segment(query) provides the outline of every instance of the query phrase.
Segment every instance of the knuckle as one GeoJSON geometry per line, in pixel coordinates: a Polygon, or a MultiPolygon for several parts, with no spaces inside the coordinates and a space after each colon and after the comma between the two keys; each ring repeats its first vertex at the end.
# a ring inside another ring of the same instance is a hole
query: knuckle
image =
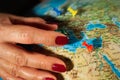
{"type": "Polygon", "coordinates": [[[27,43],[31,43],[33,40],[32,34],[29,32],[22,32],[19,36],[21,40],[22,41],[26,43],[27,41],[27,43]]]}
{"type": "Polygon", "coordinates": [[[3,79],[6,80],[11,80],[11,78],[7,76],[3,79]]]}
{"type": "MultiPolygon", "coordinates": [[[[40,64],[37,65],[41,68],[48,69],[48,65],[46,61],[44,62],[45,61],[41,61],[40,64]]],[[[48,60],[48,56],[44,55],[43,54],[43,58],[47,60],[48,60]]]]}
{"type": "Polygon", "coordinates": [[[23,66],[27,65],[27,60],[24,56],[20,55],[16,55],[15,58],[16,64],[20,66],[23,66]]]}
{"type": "Polygon", "coordinates": [[[4,80],[16,80],[10,77],[6,77],[6,79],[4,80]]]}
{"type": "Polygon", "coordinates": [[[11,67],[10,74],[16,77],[18,77],[20,66],[14,65],[15,66],[11,65],[11,67]]]}

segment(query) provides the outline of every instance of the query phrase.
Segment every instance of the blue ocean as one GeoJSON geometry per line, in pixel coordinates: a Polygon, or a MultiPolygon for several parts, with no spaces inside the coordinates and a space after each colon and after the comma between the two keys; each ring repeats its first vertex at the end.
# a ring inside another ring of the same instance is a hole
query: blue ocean
{"type": "Polygon", "coordinates": [[[37,15],[45,15],[45,13],[46,13],[53,8],[58,8],[62,6],[66,3],[67,3],[68,0],[48,0],[39,4],[33,9],[33,13],[37,15]]]}

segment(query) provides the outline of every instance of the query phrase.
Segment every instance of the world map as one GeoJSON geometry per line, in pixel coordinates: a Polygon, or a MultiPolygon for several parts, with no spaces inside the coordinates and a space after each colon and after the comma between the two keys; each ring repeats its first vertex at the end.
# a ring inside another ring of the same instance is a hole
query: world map
{"type": "MultiPolygon", "coordinates": [[[[117,3],[120,3],[120,0],[83,0],[69,1],[69,3],[65,0],[68,4],[67,3],[67,7],[65,2],[64,2],[55,8],[58,10],[56,11],[54,11],[51,7],[45,15],[50,15],[56,18],[62,22],[59,22],[59,28],[57,31],[62,33],[69,37],[69,42],[68,44],[61,47],[50,47],[46,46],[44,47],[52,51],[57,54],[64,56],[70,59],[74,65],[72,69],[61,75],[63,75],[65,80],[120,80],[120,18],[119,13],[120,15],[120,9],[119,11],[120,5],[117,3]],[[55,16],[55,14],[57,14],[57,11],[61,11],[62,14],[60,14],[55,16]],[[77,11],[76,15],[73,13],[77,11]],[[85,42],[85,45],[82,44],[85,42]],[[52,13],[53,15],[50,14],[52,13]]],[[[73,66],[68,64],[67,66],[69,67],[73,66]]],[[[65,62],[70,63],[66,59],[65,62]]]]}
{"type": "Polygon", "coordinates": [[[64,80],[120,80],[120,4],[119,6],[120,0],[49,0],[38,5],[33,9],[33,13],[39,16],[48,15],[53,17],[60,21],[59,23],[58,21],[59,27],[60,28],[56,31],[62,33],[66,35],[69,39],[69,43],[61,47],[57,47],[43,46],[47,49],[59,55],[61,55],[69,59],[63,59],[66,63],[68,68],[73,67],[65,73],[61,73],[64,78],[64,80]],[[69,60],[71,60],[73,64],[74,65],[69,64],[69,60]]]}

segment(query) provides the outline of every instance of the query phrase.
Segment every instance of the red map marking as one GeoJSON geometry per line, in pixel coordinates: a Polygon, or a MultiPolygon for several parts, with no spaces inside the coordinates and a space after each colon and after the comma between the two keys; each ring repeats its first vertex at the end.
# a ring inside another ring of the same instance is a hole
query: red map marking
{"type": "Polygon", "coordinates": [[[86,41],[85,40],[82,44],[83,46],[87,46],[86,47],[90,53],[91,51],[92,53],[93,47],[93,45],[88,45],[86,41]]]}

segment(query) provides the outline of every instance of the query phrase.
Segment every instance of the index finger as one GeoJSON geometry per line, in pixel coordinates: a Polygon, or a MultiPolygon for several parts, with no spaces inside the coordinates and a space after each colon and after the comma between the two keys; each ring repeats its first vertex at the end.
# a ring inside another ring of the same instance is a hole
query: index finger
{"type": "Polygon", "coordinates": [[[20,25],[0,25],[2,26],[1,28],[2,30],[0,32],[0,37],[1,37],[0,41],[7,42],[12,42],[26,44],[37,44],[52,45],[54,46],[59,45],[64,45],[68,43],[68,38],[63,34],[53,31],[49,31],[36,28],[28,26],[20,25]]]}

